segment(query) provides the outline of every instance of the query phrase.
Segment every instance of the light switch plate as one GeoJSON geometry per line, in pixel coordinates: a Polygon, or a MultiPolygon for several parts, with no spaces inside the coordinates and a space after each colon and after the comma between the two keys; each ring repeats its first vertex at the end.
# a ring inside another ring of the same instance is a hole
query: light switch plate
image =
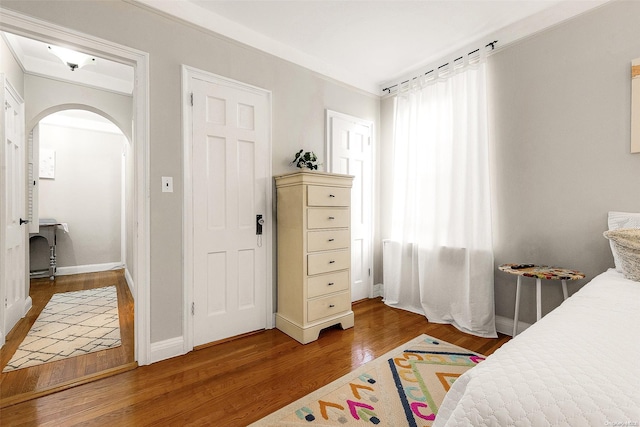
{"type": "Polygon", "coordinates": [[[173,192],[173,178],[171,177],[162,177],[162,192],[173,192]]]}

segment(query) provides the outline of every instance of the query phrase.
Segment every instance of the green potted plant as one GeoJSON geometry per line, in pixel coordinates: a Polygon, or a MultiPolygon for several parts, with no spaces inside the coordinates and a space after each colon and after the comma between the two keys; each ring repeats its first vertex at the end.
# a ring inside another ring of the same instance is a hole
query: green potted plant
{"type": "Polygon", "coordinates": [[[311,151],[306,152],[302,149],[295,153],[294,159],[289,163],[301,169],[317,170],[320,163],[318,163],[318,159],[315,153],[311,151]]]}

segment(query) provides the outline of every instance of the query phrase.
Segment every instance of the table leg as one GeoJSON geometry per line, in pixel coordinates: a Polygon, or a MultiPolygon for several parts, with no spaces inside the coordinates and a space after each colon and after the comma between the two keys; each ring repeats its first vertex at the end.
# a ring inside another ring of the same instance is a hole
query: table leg
{"type": "Polygon", "coordinates": [[[564,300],[566,300],[568,297],[567,285],[566,280],[562,280],[562,288],[564,300]]]}
{"type": "Polygon", "coordinates": [[[518,320],[519,316],[520,290],[521,288],[521,276],[517,276],[516,298],[515,305],[514,321],[512,337],[515,337],[517,333],[518,320]]]}
{"type": "Polygon", "coordinates": [[[50,263],[49,274],[50,272],[50,280],[55,280],[55,275],[57,268],[57,233],[56,235],[57,226],[52,226],[53,234],[53,245],[51,246],[50,263]]]}
{"type": "Polygon", "coordinates": [[[50,249],[49,263],[49,276],[50,280],[54,280],[55,273],[56,267],[56,263],[55,246],[51,245],[49,249],[50,249]]]}
{"type": "Polygon", "coordinates": [[[537,310],[537,318],[538,322],[540,320],[542,316],[541,315],[542,311],[541,310],[541,279],[537,277],[536,282],[536,290],[537,310]]]}

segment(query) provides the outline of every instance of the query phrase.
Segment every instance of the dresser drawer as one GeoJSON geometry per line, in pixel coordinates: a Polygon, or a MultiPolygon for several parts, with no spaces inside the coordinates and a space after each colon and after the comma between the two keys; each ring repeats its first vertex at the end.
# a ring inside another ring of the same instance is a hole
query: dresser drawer
{"type": "Polygon", "coordinates": [[[348,292],[338,294],[307,301],[307,320],[310,322],[335,315],[341,314],[349,310],[351,304],[350,297],[348,292]]]}
{"type": "Polygon", "coordinates": [[[329,230],[327,231],[309,231],[307,234],[307,251],[310,252],[348,248],[350,244],[350,234],[349,230],[329,230]]]}
{"type": "Polygon", "coordinates": [[[309,185],[307,189],[307,202],[308,206],[342,206],[346,207],[350,206],[351,188],[347,188],[322,186],[309,185]]]}
{"type": "Polygon", "coordinates": [[[309,229],[332,228],[348,228],[350,225],[350,213],[349,209],[341,208],[309,208],[307,212],[308,217],[307,220],[307,225],[309,229]]]}
{"type": "Polygon", "coordinates": [[[312,298],[336,292],[344,291],[349,289],[349,272],[345,270],[336,273],[324,274],[319,276],[309,277],[307,281],[307,297],[312,298]]]}
{"type": "Polygon", "coordinates": [[[308,268],[307,275],[313,275],[331,272],[350,268],[350,255],[348,250],[341,250],[337,251],[325,252],[307,255],[307,266],[308,268]]]}

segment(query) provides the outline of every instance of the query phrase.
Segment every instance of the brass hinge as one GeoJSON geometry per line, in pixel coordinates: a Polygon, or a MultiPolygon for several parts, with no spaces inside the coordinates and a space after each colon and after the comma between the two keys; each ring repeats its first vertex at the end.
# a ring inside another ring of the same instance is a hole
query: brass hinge
{"type": "Polygon", "coordinates": [[[196,303],[192,302],[191,310],[191,314],[194,315],[195,315],[195,304],[196,303]]]}
{"type": "Polygon", "coordinates": [[[192,107],[194,104],[194,102],[193,97],[194,99],[193,91],[190,95],[190,103],[192,107]]]}

